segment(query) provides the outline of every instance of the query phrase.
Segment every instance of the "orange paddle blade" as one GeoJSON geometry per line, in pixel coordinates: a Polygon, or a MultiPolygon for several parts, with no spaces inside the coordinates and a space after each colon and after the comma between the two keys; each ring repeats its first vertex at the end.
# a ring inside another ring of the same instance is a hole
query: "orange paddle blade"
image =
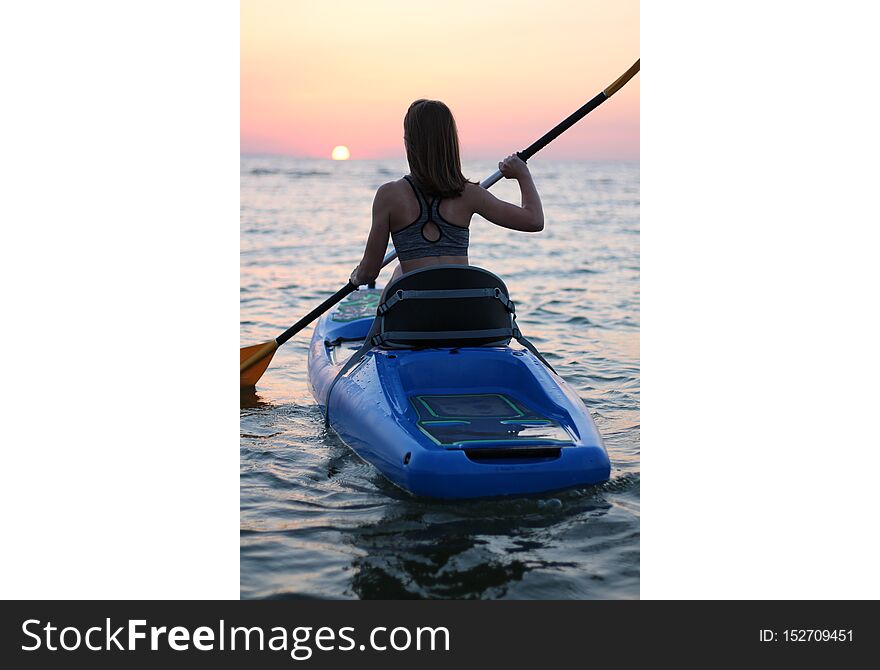
{"type": "Polygon", "coordinates": [[[275,340],[255,345],[241,348],[240,367],[240,387],[248,387],[255,386],[269,365],[275,352],[279,346],[275,340]]]}

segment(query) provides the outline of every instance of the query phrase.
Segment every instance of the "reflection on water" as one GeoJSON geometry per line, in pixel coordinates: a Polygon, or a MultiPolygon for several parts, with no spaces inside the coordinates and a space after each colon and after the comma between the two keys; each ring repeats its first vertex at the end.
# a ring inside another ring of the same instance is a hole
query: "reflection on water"
{"type": "MultiPolygon", "coordinates": [[[[352,592],[362,598],[498,598],[517,593],[530,573],[537,572],[538,578],[534,593],[520,592],[521,597],[553,597],[555,590],[545,583],[547,575],[572,573],[565,585],[566,597],[588,597],[600,593],[589,582],[602,579],[601,574],[583,572],[584,554],[604,550],[614,525],[595,521],[607,515],[611,505],[593,492],[575,491],[562,494],[558,497],[458,504],[446,511],[439,505],[403,504],[389,510],[390,514],[377,524],[363,527],[351,534],[351,543],[364,553],[353,562],[352,592]],[[579,556],[568,554],[576,544],[579,556]]],[[[630,560],[629,566],[617,566],[615,572],[627,567],[632,578],[638,577],[638,562],[630,560]]]]}
{"type": "MultiPolygon", "coordinates": [[[[391,486],[325,428],[305,382],[309,329],[282,346],[256,390],[241,393],[241,597],[404,598],[633,598],[638,596],[639,522],[638,164],[536,161],[531,169],[544,199],[547,228],[539,235],[509,233],[474,218],[470,260],[503,276],[517,302],[520,326],[585,400],[606,440],[612,462],[612,480],[605,485],[517,499],[446,503],[417,499],[391,486]]],[[[359,257],[368,228],[372,195],[380,184],[405,171],[405,163],[394,161],[327,161],[255,157],[242,159],[241,228],[241,344],[251,344],[272,338],[342,285],[359,257]]],[[[500,197],[517,201],[516,185],[501,181],[492,191],[500,197]]],[[[493,165],[465,164],[465,173],[476,180],[493,171],[493,165]]]]}

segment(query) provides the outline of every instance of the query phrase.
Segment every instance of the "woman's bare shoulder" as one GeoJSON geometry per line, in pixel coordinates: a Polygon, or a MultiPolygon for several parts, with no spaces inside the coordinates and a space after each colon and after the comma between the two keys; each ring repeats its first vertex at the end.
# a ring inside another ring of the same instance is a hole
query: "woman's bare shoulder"
{"type": "Polygon", "coordinates": [[[410,188],[405,179],[400,179],[382,184],[377,190],[374,199],[374,209],[389,211],[394,211],[407,206],[410,188]]]}
{"type": "Polygon", "coordinates": [[[389,202],[393,202],[399,200],[403,191],[400,186],[405,184],[403,178],[395,181],[387,182],[379,186],[376,192],[374,200],[378,202],[382,201],[389,202]]]}
{"type": "Polygon", "coordinates": [[[398,180],[387,182],[379,186],[377,190],[377,196],[381,195],[385,197],[391,197],[398,194],[405,193],[409,187],[405,179],[401,178],[398,180]]]}
{"type": "Polygon", "coordinates": [[[476,204],[482,202],[487,194],[487,190],[485,189],[477,183],[467,182],[462,195],[468,203],[476,204]]]}

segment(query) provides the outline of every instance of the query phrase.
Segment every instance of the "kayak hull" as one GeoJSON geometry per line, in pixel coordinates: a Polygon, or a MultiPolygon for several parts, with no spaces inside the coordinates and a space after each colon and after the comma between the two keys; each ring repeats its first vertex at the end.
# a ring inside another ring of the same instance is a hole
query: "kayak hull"
{"type": "Polygon", "coordinates": [[[581,400],[566,383],[528,351],[510,347],[474,347],[403,350],[372,349],[334,385],[328,404],[328,391],[339,370],[371,326],[373,317],[347,318],[344,305],[319,319],[310,346],[308,371],[311,391],[334,431],[355,452],[397,486],[415,495],[448,499],[533,494],[604,482],[609,478],[610,465],[602,439],[581,400]]]}

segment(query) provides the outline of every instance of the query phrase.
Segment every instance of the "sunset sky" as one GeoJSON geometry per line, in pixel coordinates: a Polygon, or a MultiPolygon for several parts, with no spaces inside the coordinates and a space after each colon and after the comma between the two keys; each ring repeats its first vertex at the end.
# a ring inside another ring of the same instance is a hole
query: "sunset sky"
{"type": "MultiPolygon", "coordinates": [[[[329,158],[334,146],[347,145],[353,158],[403,158],[402,120],[409,103],[422,96],[446,101],[456,116],[464,159],[498,158],[525,147],[621,75],[639,56],[639,3],[627,0],[460,1],[379,0],[317,3],[294,0],[241,0],[241,152],[329,158]]],[[[586,159],[633,159],[639,156],[639,74],[623,90],[540,153],[546,157],[586,159]]]]}

